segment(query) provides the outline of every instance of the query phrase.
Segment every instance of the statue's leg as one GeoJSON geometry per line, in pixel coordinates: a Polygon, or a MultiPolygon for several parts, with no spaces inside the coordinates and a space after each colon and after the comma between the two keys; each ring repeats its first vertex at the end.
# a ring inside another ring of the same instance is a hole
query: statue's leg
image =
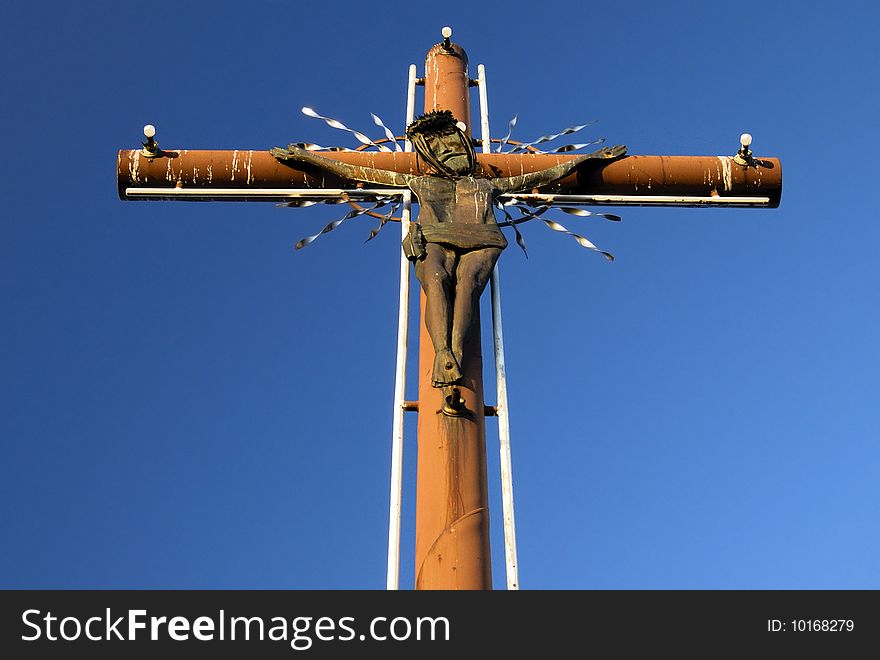
{"type": "Polygon", "coordinates": [[[455,268],[457,256],[454,251],[434,243],[427,243],[427,255],[424,260],[416,261],[415,266],[416,274],[426,295],[425,323],[435,351],[435,359],[432,378],[433,387],[441,387],[459,382],[462,376],[459,364],[452,352],[450,344],[452,321],[452,298],[454,294],[453,275],[455,268]]]}
{"type": "Polygon", "coordinates": [[[501,248],[484,248],[467,252],[461,255],[455,272],[456,282],[453,317],[451,344],[453,353],[460,363],[463,352],[463,347],[473,319],[478,313],[480,297],[491,276],[492,271],[501,253],[501,248]]]}

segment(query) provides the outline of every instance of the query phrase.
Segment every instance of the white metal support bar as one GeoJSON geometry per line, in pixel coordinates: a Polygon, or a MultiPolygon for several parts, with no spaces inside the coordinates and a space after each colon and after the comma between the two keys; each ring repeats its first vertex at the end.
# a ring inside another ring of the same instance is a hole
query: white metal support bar
{"type": "MultiPolygon", "coordinates": [[[[508,590],[519,590],[513,494],[508,405],[501,308],[500,273],[496,262],[490,281],[497,391],[497,415],[499,432],[501,476],[507,586],[508,590]]],[[[491,150],[485,69],[481,63],[478,67],[478,81],[480,104],[482,147],[484,153],[488,154],[491,150]]]]}
{"type": "Polygon", "coordinates": [[[331,200],[339,201],[340,196],[345,195],[354,201],[368,200],[383,197],[401,196],[405,190],[398,188],[355,189],[279,189],[239,188],[217,189],[195,187],[191,188],[171,188],[131,187],[125,189],[125,198],[165,201],[181,200],[188,201],[238,201],[261,202],[280,202],[302,200],[326,201],[331,200]]]}
{"type": "MultiPolygon", "coordinates": [[[[404,195],[405,189],[398,188],[344,189],[284,189],[230,188],[226,189],[154,187],[130,187],[125,189],[125,198],[164,201],[224,201],[279,202],[302,200],[327,201],[337,199],[344,194],[354,201],[359,201],[404,195]]],[[[762,207],[770,206],[771,198],[764,196],[712,196],[664,195],[573,195],[524,193],[500,195],[499,199],[506,201],[515,199],[532,204],[562,204],[591,206],[600,205],[627,206],[649,206],[658,205],[667,206],[762,207]]]]}
{"type": "MultiPolygon", "coordinates": [[[[398,320],[397,353],[393,413],[391,480],[387,572],[386,589],[396,591],[399,587],[399,568],[403,454],[405,381],[406,373],[409,300],[410,264],[401,249],[400,261],[399,314],[398,320]]],[[[406,127],[413,121],[415,104],[416,67],[413,63],[409,68],[406,113],[406,127]]],[[[408,236],[411,210],[411,192],[407,190],[403,194],[401,231],[403,239],[408,236]]],[[[405,144],[405,151],[412,151],[412,146],[408,139],[405,144]]]]}
{"type": "Polygon", "coordinates": [[[678,195],[573,195],[530,193],[526,194],[508,194],[499,196],[500,200],[507,201],[515,199],[532,204],[562,204],[591,206],[596,205],[629,206],[678,206],[693,207],[697,206],[728,207],[769,207],[771,201],[769,197],[763,196],[758,197],[750,196],[700,196],[678,195]]]}

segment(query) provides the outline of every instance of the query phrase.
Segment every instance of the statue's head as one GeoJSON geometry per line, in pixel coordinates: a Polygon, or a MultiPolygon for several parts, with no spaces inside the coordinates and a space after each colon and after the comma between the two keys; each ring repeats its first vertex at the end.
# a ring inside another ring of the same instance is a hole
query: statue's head
{"type": "Polygon", "coordinates": [[[412,143],[418,155],[436,170],[438,175],[452,177],[472,175],[476,168],[476,156],[472,141],[459,127],[451,112],[447,110],[430,111],[416,119],[407,127],[406,136],[412,143]]]}

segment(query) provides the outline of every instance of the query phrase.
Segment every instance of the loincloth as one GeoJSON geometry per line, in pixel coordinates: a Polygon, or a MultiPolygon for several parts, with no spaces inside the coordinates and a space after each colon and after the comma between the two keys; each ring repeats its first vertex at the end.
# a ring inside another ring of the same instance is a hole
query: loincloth
{"type": "Polygon", "coordinates": [[[444,222],[436,224],[421,224],[421,230],[426,242],[450,245],[457,248],[466,249],[496,248],[503,249],[507,247],[508,243],[497,224],[477,224],[444,222]]]}

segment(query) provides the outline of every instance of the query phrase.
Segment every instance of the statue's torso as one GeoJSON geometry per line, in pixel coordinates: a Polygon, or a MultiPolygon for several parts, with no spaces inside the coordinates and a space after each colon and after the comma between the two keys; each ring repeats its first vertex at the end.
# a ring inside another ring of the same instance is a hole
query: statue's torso
{"type": "Polygon", "coordinates": [[[470,177],[463,177],[453,180],[435,176],[421,176],[411,182],[410,187],[420,203],[419,221],[422,225],[446,222],[477,224],[496,223],[492,209],[495,191],[490,179],[470,177]]]}
{"type": "Polygon", "coordinates": [[[507,242],[497,225],[493,211],[494,199],[497,191],[490,179],[470,177],[463,177],[453,180],[435,176],[421,176],[411,181],[410,186],[420,205],[418,221],[422,226],[423,233],[427,242],[444,244],[468,250],[492,247],[504,249],[507,242]]]}

